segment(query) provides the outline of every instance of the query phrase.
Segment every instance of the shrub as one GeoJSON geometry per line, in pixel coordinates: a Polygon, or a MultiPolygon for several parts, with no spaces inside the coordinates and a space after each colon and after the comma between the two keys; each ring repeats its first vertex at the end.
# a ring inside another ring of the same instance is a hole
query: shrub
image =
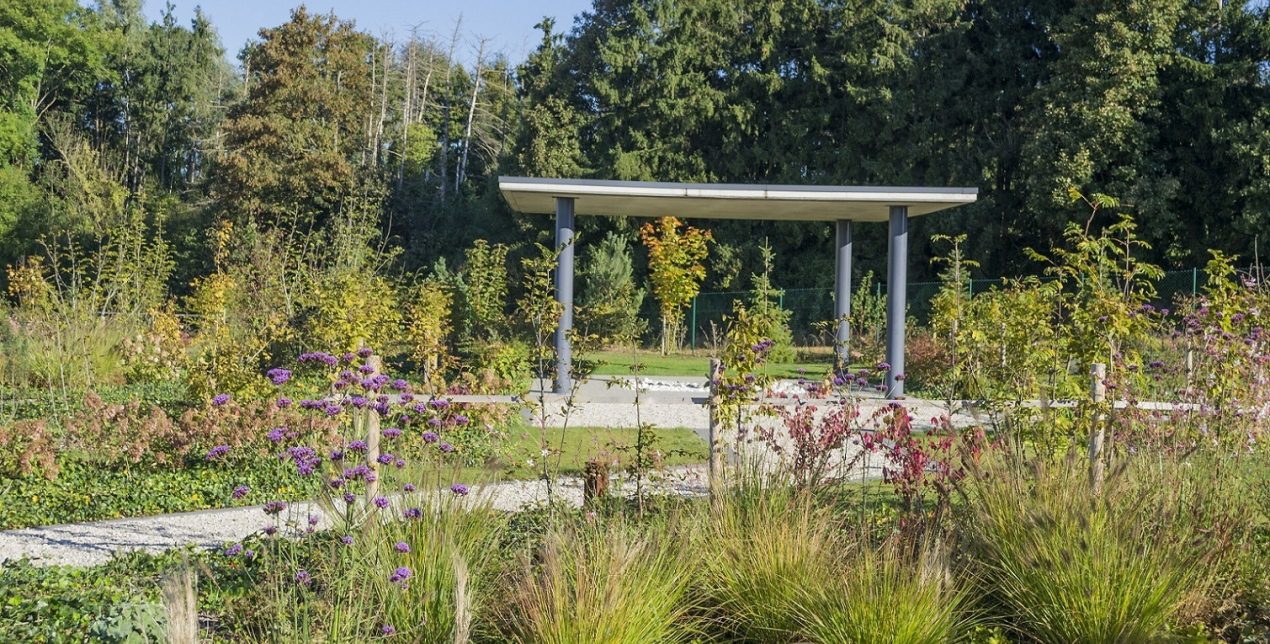
{"type": "Polygon", "coordinates": [[[398,340],[401,317],[395,286],[382,276],[345,270],[329,276],[319,276],[313,280],[309,297],[311,303],[304,315],[304,338],[308,346],[318,346],[341,352],[356,350],[363,346],[385,347],[398,340]]]}
{"type": "Polygon", "coordinates": [[[638,316],[645,297],[645,290],[637,287],[634,279],[631,255],[624,238],[616,233],[609,233],[587,256],[579,272],[582,289],[578,311],[579,327],[600,337],[605,343],[631,344],[645,332],[646,322],[638,316]]]}
{"type": "Polygon", "coordinates": [[[764,271],[751,275],[752,288],[749,294],[748,309],[758,322],[765,336],[773,342],[768,354],[768,360],[775,362],[792,362],[795,357],[792,335],[789,325],[792,313],[781,306],[784,291],[774,286],[771,277],[773,267],[774,255],[766,241],[760,248],[764,271]]]}
{"type": "Polygon", "coordinates": [[[440,382],[443,368],[447,366],[448,344],[452,331],[453,294],[441,280],[428,280],[415,287],[407,303],[408,312],[405,323],[406,338],[409,344],[409,353],[417,368],[423,375],[426,385],[435,386],[440,382]]]}
{"type": "Polygon", "coordinates": [[[471,248],[467,249],[461,274],[455,281],[456,304],[454,308],[455,322],[454,326],[460,339],[492,341],[502,338],[508,329],[506,310],[508,302],[509,279],[506,262],[509,248],[501,244],[490,245],[484,240],[476,240],[471,248]]]}
{"type": "Polygon", "coordinates": [[[161,408],[154,406],[145,407],[139,402],[116,404],[105,403],[93,392],[85,397],[84,411],[66,419],[67,445],[82,452],[86,460],[109,466],[145,464],[168,468],[180,468],[191,460],[202,461],[208,450],[219,445],[229,446],[232,460],[274,456],[282,448],[267,437],[274,428],[283,428],[294,438],[328,445],[335,424],[332,420],[303,416],[293,409],[283,409],[271,402],[255,401],[240,403],[232,399],[220,405],[210,405],[186,410],[178,421],[173,421],[161,408]]]}
{"type": "Polygon", "coordinates": [[[689,608],[687,593],[690,573],[680,544],[666,531],[651,531],[641,534],[620,523],[603,525],[587,524],[572,530],[558,530],[547,535],[537,564],[527,566],[511,597],[506,625],[507,637],[513,641],[544,643],[603,642],[617,644],[687,641],[690,631],[682,624],[689,608]]]}
{"type": "Polygon", "coordinates": [[[165,381],[178,379],[187,359],[182,327],[170,300],[164,307],[151,309],[148,313],[149,325],[147,329],[123,340],[122,346],[123,360],[127,380],[132,383],[165,381]]]}
{"type": "Polygon", "coordinates": [[[464,368],[477,377],[477,381],[494,385],[500,388],[508,386],[519,386],[530,376],[531,366],[531,348],[519,339],[511,341],[474,342],[463,345],[462,350],[465,357],[464,368]]]}
{"type": "Polygon", "coordinates": [[[952,355],[947,346],[931,333],[918,331],[910,335],[906,347],[906,371],[904,375],[910,391],[919,390],[940,393],[952,393],[951,389],[940,387],[944,382],[943,378],[951,371],[952,355]]]}
{"type": "Polygon", "coordinates": [[[0,477],[12,478],[38,475],[50,479],[55,479],[59,471],[57,456],[60,451],[55,438],[51,434],[44,419],[40,419],[18,421],[8,426],[0,425],[0,477]]]}
{"type": "Polygon", "coordinates": [[[1182,464],[1133,462],[1108,479],[1101,495],[1096,498],[1082,468],[1070,463],[1039,467],[1034,478],[996,467],[974,485],[969,530],[972,575],[986,594],[985,606],[1003,627],[1024,638],[1045,641],[1115,642],[1156,640],[1187,605],[1199,599],[1213,579],[1213,567],[1228,543],[1230,518],[1222,516],[1223,503],[1182,464]]]}

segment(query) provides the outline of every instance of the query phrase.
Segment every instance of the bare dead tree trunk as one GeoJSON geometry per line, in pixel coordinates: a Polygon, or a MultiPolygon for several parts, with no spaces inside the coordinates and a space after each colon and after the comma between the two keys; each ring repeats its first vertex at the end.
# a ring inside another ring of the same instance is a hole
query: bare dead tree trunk
{"type": "Polygon", "coordinates": [[[462,143],[462,153],[456,173],[455,188],[457,194],[466,172],[471,140],[473,123],[482,76],[483,53],[488,40],[482,38],[479,47],[472,93],[466,123],[464,139],[462,143]]]}
{"type": "Polygon", "coordinates": [[[389,73],[391,66],[392,53],[393,47],[390,41],[384,40],[383,66],[381,88],[380,105],[377,124],[375,129],[374,144],[371,157],[372,162],[377,168],[380,162],[383,142],[384,127],[387,115],[387,104],[389,73]]]}
{"type": "Polygon", "coordinates": [[[417,27],[411,29],[411,36],[407,45],[405,77],[403,83],[403,103],[401,113],[401,126],[400,130],[401,148],[398,155],[397,186],[400,190],[404,176],[404,163],[408,152],[409,132],[411,122],[413,93],[415,88],[414,67],[414,58],[417,45],[417,27]]]}
{"type": "MultiPolygon", "coordinates": [[[[447,64],[446,85],[446,92],[441,129],[441,145],[439,157],[439,185],[440,195],[443,201],[446,197],[448,180],[448,154],[450,143],[450,137],[449,133],[452,84],[453,64],[447,64]]],[[[462,17],[456,20],[447,58],[447,63],[451,63],[454,59],[454,53],[458,43],[462,17]]]]}

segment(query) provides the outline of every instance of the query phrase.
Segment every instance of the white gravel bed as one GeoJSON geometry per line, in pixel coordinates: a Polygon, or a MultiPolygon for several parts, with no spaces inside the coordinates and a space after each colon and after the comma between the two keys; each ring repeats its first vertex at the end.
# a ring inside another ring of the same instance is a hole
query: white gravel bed
{"type": "MultiPolygon", "coordinates": [[[[36,565],[60,565],[91,566],[106,562],[117,552],[142,550],[152,553],[185,546],[218,547],[241,540],[275,522],[264,513],[261,506],[252,506],[83,523],[36,527],[0,532],[0,561],[28,558],[36,565]]],[[[488,501],[495,509],[513,511],[548,500],[544,481],[515,481],[474,487],[468,497],[474,502],[488,501]]],[[[656,491],[688,495],[705,494],[703,467],[675,468],[657,479],[651,487],[656,491]]],[[[329,525],[317,503],[292,503],[285,513],[287,522],[303,526],[311,514],[320,518],[318,528],[329,525]]],[[[555,499],[580,507],[582,499],[581,479],[565,476],[558,481],[553,491],[555,499]]],[[[613,486],[619,490],[631,486],[615,481],[613,486]]]]}

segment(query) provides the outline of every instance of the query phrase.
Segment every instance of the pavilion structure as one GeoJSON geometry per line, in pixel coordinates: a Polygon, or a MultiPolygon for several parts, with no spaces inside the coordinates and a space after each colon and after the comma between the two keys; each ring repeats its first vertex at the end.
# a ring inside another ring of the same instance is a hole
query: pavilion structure
{"type": "Polygon", "coordinates": [[[555,286],[562,312],[555,338],[557,365],[554,387],[559,394],[571,388],[569,334],[573,324],[574,247],[575,217],[581,214],[651,218],[671,215],[683,219],[745,219],[834,222],[836,232],[836,277],[834,294],[838,364],[847,365],[851,330],[849,324],[854,223],[889,223],[886,354],[889,367],[885,383],[888,398],[903,397],[904,356],[909,218],[975,202],[978,188],[673,183],[574,179],[499,177],[499,187],[508,204],[519,213],[555,214],[556,245],[559,252],[555,286]]]}

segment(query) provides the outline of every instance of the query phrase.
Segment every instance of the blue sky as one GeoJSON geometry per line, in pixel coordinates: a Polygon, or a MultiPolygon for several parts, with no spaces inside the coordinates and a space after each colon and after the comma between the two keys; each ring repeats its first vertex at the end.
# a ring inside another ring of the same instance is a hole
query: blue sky
{"type": "MultiPolygon", "coordinates": [[[[457,20],[462,17],[461,40],[456,53],[459,59],[469,63],[475,60],[479,38],[488,38],[492,47],[517,63],[536,46],[539,38],[534,27],[544,15],[556,17],[557,31],[566,31],[573,25],[573,16],[590,8],[590,0],[309,0],[305,3],[310,11],[321,13],[332,11],[341,18],[354,20],[359,28],[375,35],[387,34],[404,41],[412,26],[418,25],[420,32],[448,42],[457,20]]],[[[279,25],[287,20],[293,7],[301,4],[301,0],[173,0],[178,21],[187,25],[196,5],[201,6],[219,32],[228,57],[235,62],[237,53],[248,39],[256,39],[259,28],[279,25]]],[[[144,11],[149,18],[157,20],[163,12],[165,0],[145,0],[144,11]]]]}

